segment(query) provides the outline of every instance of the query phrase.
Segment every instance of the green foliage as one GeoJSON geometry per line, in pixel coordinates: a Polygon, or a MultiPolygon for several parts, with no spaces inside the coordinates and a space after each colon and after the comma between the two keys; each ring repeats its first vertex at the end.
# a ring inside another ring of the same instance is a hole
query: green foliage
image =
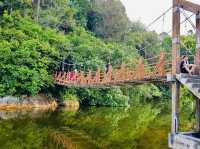
{"type": "Polygon", "coordinates": [[[165,51],[170,53],[172,48],[172,41],[171,37],[165,37],[162,42],[162,49],[165,51]]]}
{"type": "Polygon", "coordinates": [[[124,95],[122,91],[118,88],[114,89],[101,89],[103,90],[95,89],[81,89],[77,91],[78,97],[79,95],[80,100],[83,105],[101,106],[114,106],[112,107],[121,106],[128,106],[129,104],[129,97],[124,95]]]}
{"type": "Polygon", "coordinates": [[[155,32],[128,32],[124,37],[124,41],[127,45],[135,47],[137,49],[141,56],[148,58],[148,57],[152,57],[157,54],[163,49],[160,48],[162,48],[160,44],[160,40],[158,36],[155,32]]]}
{"type": "Polygon", "coordinates": [[[131,100],[129,101],[133,104],[144,103],[148,102],[147,103],[152,100],[155,101],[158,99],[160,100],[161,96],[162,98],[162,93],[160,91],[158,87],[152,84],[150,85],[142,85],[130,88],[123,88],[123,91],[125,95],[129,96],[131,100]]]}
{"type": "Polygon", "coordinates": [[[60,58],[61,58],[59,49],[62,47],[69,48],[69,42],[62,34],[58,34],[56,31],[49,29],[45,29],[40,26],[32,21],[28,18],[23,18],[16,14],[10,16],[5,13],[1,20],[0,35],[1,40],[0,41],[0,83],[1,89],[0,96],[9,95],[15,95],[28,94],[26,95],[36,94],[43,89],[52,85],[53,81],[52,76],[53,71],[56,69],[60,58]]]}
{"type": "Polygon", "coordinates": [[[88,13],[91,11],[92,7],[90,0],[70,0],[71,2],[71,4],[72,8],[76,9],[76,13],[75,16],[77,23],[81,26],[85,27],[86,29],[88,21],[88,20],[87,16],[88,18],[88,13]]]}
{"type": "Polygon", "coordinates": [[[77,96],[75,90],[70,89],[72,90],[68,89],[67,90],[65,89],[66,90],[62,91],[60,96],[62,97],[60,97],[63,101],[68,100],[75,101],[79,101],[80,100],[77,96]]]}
{"type": "Polygon", "coordinates": [[[131,22],[130,28],[130,32],[140,32],[141,33],[146,31],[146,27],[145,26],[142,22],[138,21],[136,22],[131,22]]]}
{"type": "Polygon", "coordinates": [[[70,7],[70,1],[68,0],[54,0],[52,1],[44,1],[41,5],[41,9],[39,15],[39,23],[46,27],[50,27],[64,32],[67,33],[73,30],[73,28],[76,24],[75,16],[76,14],[76,10],[70,7]]]}
{"type": "Polygon", "coordinates": [[[117,89],[109,90],[104,98],[105,98],[106,102],[107,105],[111,104],[113,106],[128,106],[129,104],[129,100],[130,100],[128,96],[123,95],[123,93],[119,88],[115,88],[117,89]]]}
{"type": "Polygon", "coordinates": [[[124,63],[128,64],[129,66],[134,67],[140,56],[152,56],[159,52],[160,48],[159,43],[160,41],[157,34],[153,32],[147,32],[144,25],[139,22],[130,23],[125,12],[125,8],[119,0],[112,0],[108,1],[100,0],[57,0],[51,1],[45,0],[41,0],[39,5],[36,1],[25,0],[21,1],[6,0],[8,1],[0,1],[0,9],[1,13],[5,12],[0,22],[0,96],[11,95],[32,95],[45,91],[56,96],[60,96],[62,100],[67,99],[75,99],[79,98],[83,104],[93,105],[114,106],[128,106],[129,102],[135,100],[136,95],[145,99],[156,98],[161,96],[159,89],[154,85],[132,88],[128,90],[117,88],[107,90],[89,89],[74,89],[72,93],[71,90],[60,87],[52,88],[53,84],[52,75],[63,59],[79,65],[75,68],[82,71],[84,65],[85,70],[93,69],[94,71],[98,66],[104,71],[106,63],[110,62],[114,68],[124,63]],[[145,53],[141,53],[140,48],[148,49],[145,53]],[[96,35],[106,40],[106,41],[96,37],[96,35]]]}
{"type": "Polygon", "coordinates": [[[195,97],[194,96],[187,88],[183,87],[181,89],[181,94],[182,92],[180,101],[181,103],[181,108],[184,110],[182,111],[189,112],[194,111],[194,103],[195,99],[194,101],[195,97]]]}
{"type": "Polygon", "coordinates": [[[30,15],[32,11],[30,10],[32,5],[32,0],[0,0],[0,15],[2,15],[4,11],[6,11],[10,14],[12,14],[14,11],[19,10],[20,10],[20,12],[24,15],[28,15],[28,14],[30,15]]]}
{"type": "Polygon", "coordinates": [[[111,0],[107,1],[103,0],[93,0],[92,3],[92,12],[88,13],[90,14],[89,18],[93,17],[92,21],[90,18],[88,21],[96,22],[94,23],[88,22],[88,25],[93,24],[93,30],[96,34],[96,35],[100,37],[109,39],[109,37],[112,41],[113,39],[117,40],[121,40],[122,36],[127,32],[129,27],[129,23],[130,23],[126,14],[125,9],[123,5],[120,0],[111,0]],[[98,22],[93,21],[95,20],[98,20],[98,22]]]}
{"type": "Polygon", "coordinates": [[[196,46],[195,47],[196,43],[195,45],[196,41],[195,36],[194,35],[190,35],[186,36],[182,36],[181,38],[183,42],[187,48],[188,49],[191,51],[187,51],[184,46],[182,50],[181,51],[183,52],[180,52],[184,55],[187,54],[194,55],[195,54],[195,50],[196,46]]]}
{"type": "Polygon", "coordinates": [[[113,43],[106,43],[99,39],[95,37],[90,33],[79,27],[75,29],[73,33],[68,34],[67,37],[71,42],[72,48],[73,49],[70,54],[72,56],[75,63],[82,63],[85,67],[89,68],[89,67],[93,68],[97,68],[97,66],[104,68],[107,63],[108,63],[109,59],[113,66],[118,65],[120,65],[122,62],[129,63],[133,64],[134,62],[139,56],[135,48],[132,48],[121,44],[113,43]]]}

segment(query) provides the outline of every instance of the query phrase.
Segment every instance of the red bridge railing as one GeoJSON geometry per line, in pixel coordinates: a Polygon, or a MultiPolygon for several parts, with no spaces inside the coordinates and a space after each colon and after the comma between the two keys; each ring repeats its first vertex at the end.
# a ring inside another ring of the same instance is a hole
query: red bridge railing
{"type": "Polygon", "coordinates": [[[82,72],[84,71],[76,72],[56,72],[54,76],[55,83],[59,85],[68,86],[85,87],[94,86],[108,86],[124,84],[129,83],[133,83],[139,81],[149,81],[162,79],[167,76],[166,75],[167,73],[171,73],[171,61],[168,57],[169,55],[161,51],[160,55],[153,58],[145,59],[140,59],[135,67],[125,66],[127,65],[123,64],[117,69],[113,69],[110,65],[107,72],[106,72],[99,69],[96,71],[89,70],[88,72],[82,72]],[[154,61],[150,65],[147,61],[154,61]]]}

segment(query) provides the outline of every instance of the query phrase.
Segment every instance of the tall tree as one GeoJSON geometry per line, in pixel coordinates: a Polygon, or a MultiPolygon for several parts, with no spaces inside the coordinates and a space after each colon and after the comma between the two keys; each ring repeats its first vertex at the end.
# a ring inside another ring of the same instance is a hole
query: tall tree
{"type": "Polygon", "coordinates": [[[35,15],[34,16],[37,22],[38,22],[39,15],[40,11],[40,2],[42,1],[38,0],[32,0],[35,11],[35,15]]]}
{"type": "MultiPolygon", "coordinates": [[[[63,31],[66,33],[67,33],[72,30],[72,29],[76,24],[75,16],[76,12],[76,11],[73,7],[72,9],[70,4],[71,4],[70,0],[41,0],[40,4],[41,4],[40,14],[38,18],[39,23],[46,27],[49,27],[54,28],[58,30],[63,31]]],[[[35,0],[37,1],[39,0],[35,0]]]]}
{"type": "MultiPolygon", "coordinates": [[[[128,31],[129,23],[130,23],[126,13],[125,8],[121,2],[120,0],[94,0],[90,3],[92,3],[92,6],[93,12],[88,13],[88,14],[92,14],[87,17],[91,18],[91,15],[94,16],[94,14],[96,15],[98,22],[95,22],[94,23],[95,18],[93,17],[93,19],[92,20],[90,19],[87,21],[92,21],[94,22],[93,24],[93,29],[96,34],[97,35],[104,38],[109,38],[120,39],[124,33],[125,33],[128,31]],[[102,18],[103,19],[98,19],[98,18],[102,18]]],[[[88,25],[91,26],[91,22],[88,22],[88,25]]]]}
{"type": "Polygon", "coordinates": [[[6,11],[10,14],[13,14],[11,13],[15,10],[19,10],[17,9],[23,8],[25,12],[25,8],[30,6],[31,4],[32,3],[28,0],[0,0],[0,15],[2,15],[4,11],[6,11]]]}
{"type": "Polygon", "coordinates": [[[93,0],[70,0],[71,4],[71,7],[76,9],[75,19],[76,18],[78,24],[85,27],[87,26],[87,16],[88,12],[90,12],[92,8],[91,1],[93,0]]]}

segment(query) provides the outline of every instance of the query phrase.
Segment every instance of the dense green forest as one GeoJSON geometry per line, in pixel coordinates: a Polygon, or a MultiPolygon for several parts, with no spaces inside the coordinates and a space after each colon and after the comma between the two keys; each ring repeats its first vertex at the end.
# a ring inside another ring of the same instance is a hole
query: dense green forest
{"type": "MultiPolygon", "coordinates": [[[[55,86],[53,82],[53,74],[56,70],[60,69],[60,65],[63,60],[75,64],[79,70],[84,68],[77,66],[84,66],[85,69],[101,67],[103,69],[109,61],[113,66],[117,66],[124,62],[130,65],[135,65],[138,57],[150,57],[158,53],[162,50],[170,51],[171,47],[171,37],[166,35],[163,40],[156,32],[146,30],[145,25],[140,22],[132,22],[128,19],[125,9],[120,0],[111,0],[107,1],[103,0],[32,0],[0,0],[0,96],[8,96],[6,95],[20,96],[24,95],[31,96],[40,93],[44,93],[50,96],[56,97],[62,100],[80,100],[81,104],[104,106],[127,106],[131,103],[153,101],[157,102],[161,101],[166,103],[170,95],[170,91],[168,86],[152,85],[148,85],[136,86],[131,88],[125,87],[121,88],[117,87],[110,89],[70,89],[65,87],[55,86]]],[[[194,43],[195,39],[193,35],[182,37],[185,44],[194,52],[194,43]]],[[[185,89],[185,94],[190,94],[185,89]]]]}

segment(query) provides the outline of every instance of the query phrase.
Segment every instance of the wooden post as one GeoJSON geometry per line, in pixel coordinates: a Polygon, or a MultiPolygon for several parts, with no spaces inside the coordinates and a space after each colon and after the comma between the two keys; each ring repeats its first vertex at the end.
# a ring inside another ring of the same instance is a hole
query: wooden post
{"type": "MultiPolygon", "coordinates": [[[[195,60],[195,64],[198,66],[200,66],[200,32],[199,34],[200,29],[200,14],[199,12],[196,16],[196,27],[199,31],[196,31],[196,49],[195,60]]],[[[196,131],[199,132],[200,132],[200,99],[196,98],[196,122],[197,120],[196,127],[196,131]]]]}
{"type": "Polygon", "coordinates": [[[199,31],[196,31],[196,49],[195,60],[195,64],[199,66],[200,66],[200,32],[199,34],[200,29],[200,14],[199,12],[196,16],[196,27],[199,31]]]}
{"type": "Polygon", "coordinates": [[[179,6],[179,0],[173,0],[173,21],[172,19],[173,24],[172,41],[172,71],[173,75],[181,73],[180,72],[179,64],[180,62],[179,63],[180,55],[180,10],[178,6],[179,6]]]}
{"type": "MultiPolygon", "coordinates": [[[[180,73],[179,63],[180,53],[180,15],[179,4],[179,0],[173,0],[173,18],[172,23],[173,21],[172,43],[172,73],[175,77],[175,75],[180,73]]],[[[172,83],[172,133],[177,133],[179,129],[179,105],[180,87],[180,83],[177,81],[176,81],[172,83]]]]}
{"type": "Polygon", "coordinates": [[[91,85],[92,81],[92,73],[90,69],[89,71],[86,78],[87,80],[87,84],[90,85],[91,85]]]}
{"type": "Polygon", "coordinates": [[[100,83],[100,69],[98,68],[95,75],[94,82],[95,85],[100,83]]]}
{"type": "Polygon", "coordinates": [[[197,97],[196,100],[196,122],[197,120],[196,127],[196,131],[199,132],[200,132],[200,101],[197,97]]]}
{"type": "Polygon", "coordinates": [[[140,80],[144,79],[145,75],[144,61],[141,57],[139,60],[139,62],[137,68],[136,69],[136,73],[135,71],[136,75],[136,79],[139,80],[140,80]]]}

